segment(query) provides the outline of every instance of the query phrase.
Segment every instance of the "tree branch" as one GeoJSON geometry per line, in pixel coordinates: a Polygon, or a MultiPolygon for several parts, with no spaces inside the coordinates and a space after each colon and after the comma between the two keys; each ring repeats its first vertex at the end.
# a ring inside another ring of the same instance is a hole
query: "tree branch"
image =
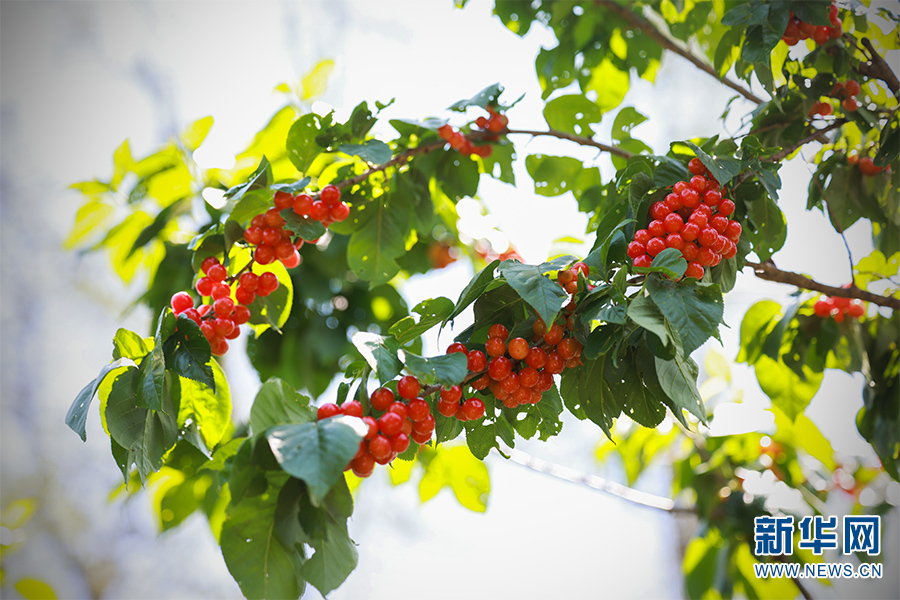
{"type": "Polygon", "coordinates": [[[721,79],[713,67],[687,50],[677,45],[663,34],[651,23],[627,8],[613,1],[602,3],[604,7],[625,20],[648,36],[662,47],[686,59],[698,68],[719,80],[723,84],[735,91],[745,98],[759,105],[765,101],[742,86],[725,77],[721,79]]]}
{"type": "Polygon", "coordinates": [[[594,147],[609,153],[626,159],[634,156],[632,153],[617,147],[601,143],[587,137],[579,136],[556,130],[551,129],[546,131],[526,130],[507,130],[503,133],[510,134],[517,134],[530,135],[534,137],[543,136],[547,136],[572,141],[581,145],[594,147]]]}
{"type": "Polygon", "coordinates": [[[874,48],[871,42],[868,38],[863,37],[861,41],[868,51],[869,57],[869,62],[860,62],[853,67],[864,76],[884,81],[896,98],[900,89],[900,81],[889,65],[874,48]]]}
{"type": "Polygon", "coordinates": [[[815,130],[815,132],[803,138],[791,146],[783,149],[777,153],[763,159],[768,162],[779,162],[807,143],[814,141],[819,140],[821,136],[828,132],[838,128],[848,122],[846,118],[835,119],[833,123],[824,128],[815,130]]]}
{"type": "Polygon", "coordinates": [[[746,265],[754,269],[754,274],[759,278],[770,281],[792,285],[799,288],[815,291],[834,297],[840,297],[858,299],[896,310],[900,310],[900,299],[882,296],[860,289],[853,284],[848,288],[830,286],[817,282],[810,278],[797,273],[780,270],[770,261],[759,263],[747,261],[746,265]]]}
{"type": "Polygon", "coordinates": [[[446,141],[442,139],[441,140],[413,148],[408,149],[398,154],[385,163],[372,167],[363,173],[335,184],[338,188],[351,187],[365,180],[373,174],[385,170],[390,167],[400,165],[404,163],[410,158],[417,155],[423,155],[446,146],[446,141]]]}
{"type": "Polygon", "coordinates": [[[600,477],[584,473],[546,461],[517,450],[509,450],[509,460],[537,472],[568,482],[580,484],[593,489],[605,492],[637,505],[665,511],[674,514],[682,513],[695,514],[694,508],[678,507],[672,499],[636,490],[600,477]]]}

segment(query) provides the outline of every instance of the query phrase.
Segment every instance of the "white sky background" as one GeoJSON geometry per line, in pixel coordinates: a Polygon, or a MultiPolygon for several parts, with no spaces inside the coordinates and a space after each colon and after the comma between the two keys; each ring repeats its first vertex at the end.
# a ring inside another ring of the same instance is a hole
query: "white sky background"
{"type": "MultiPolygon", "coordinates": [[[[106,495],[119,478],[95,409],[89,417],[87,445],[64,426],[63,417],[73,396],[109,358],[109,341],[118,326],[144,331],[151,317],[143,310],[120,316],[138,289],[124,290],[101,254],[78,257],[60,250],[81,199],[63,188],[72,181],[110,176],[112,150],[127,136],[135,156],[146,154],[195,119],[211,113],[216,122],[206,144],[224,154],[239,152],[284,100],[271,90],[281,81],[293,82],[324,57],[338,61],[324,100],[344,112],[362,101],[397,99],[385,117],[445,116],[444,107],[497,81],[506,86],[509,99],[528,94],[509,114],[512,127],[537,128],[544,126],[533,60],[539,46],[554,40],[537,25],[524,41],[489,15],[492,2],[474,0],[461,12],[448,0],[417,2],[322,2],[2,3],[2,113],[2,166],[0,188],[2,268],[0,417],[3,506],[15,497],[38,495],[42,504],[31,535],[12,572],[49,579],[63,597],[85,597],[91,585],[106,597],[240,597],[202,518],[157,541],[146,498],[106,505],[106,495]]],[[[332,598],[385,597],[680,597],[682,586],[674,521],[649,509],[637,509],[603,494],[546,478],[491,457],[492,495],[486,516],[467,512],[446,491],[421,508],[413,484],[391,490],[382,469],[362,487],[350,532],[360,545],[360,566],[332,598]]],[[[670,141],[722,132],[717,118],[731,94],[681,59],[668,57],[655,86],[635,80],[626,102],[651,118],[633,132],[662,154],[670,141]]],[[[523,164],[517,165],[518,189],[486,179],[479,190],[494,219],[529,262],[576,248],[550,244],[562,236],[584,237],[585,220],[570,197],[535,197],[523,164]]],[[[786,247],[774,257],[780,267],[807,273],[824,282],[843,285],[850,277],[844,245],[822,215],[804,211],[809,167],[793,163],[782,169],[782,202],[790,232],[786,247]]],[[[852,420],[860,406],[860,379],[830,372],[808,412],[841,452],[872,454],[855,430],[852,420]]],[[[569,418],[561,436],[547,444],[522,443],[525,450],[574,468],[597,470],[591,454],[602,433],[569,418]]],[[[759,281],[747,272],[727,299],[723,354],[734,359],[741,316],[759,298],[784,301],[792,288],[759,281]]],[[[470,266],[456,263],[435,278],[415,277],[403,287],[410,304],[440,294],[454,298],[472,275],[470,266]]],[[[246,414],[258,384],[237,347],[227,357],[237,412],[246,414]]],[[[542,152],[596,159],[606,176],[613,174],[608,158],[562,141],[516,139],[519,156],[542,152]]],[[[751,370],[735,369],[735,379],[751,406],[764,402],[751,370]]],[[[869,232],[859,224],[847,234],[856,259],[870,252],[869,232]]],[[[638,486],[666,495],[666,474],[657,472],[638,486]]],[[[598,140],[607,141],[612,116],[599,125],[598,140]]],[[[764,425],[757,410],[740,418],[764,425]]],[[[614,463],[600,472],[622,477],[614,463]]]]}

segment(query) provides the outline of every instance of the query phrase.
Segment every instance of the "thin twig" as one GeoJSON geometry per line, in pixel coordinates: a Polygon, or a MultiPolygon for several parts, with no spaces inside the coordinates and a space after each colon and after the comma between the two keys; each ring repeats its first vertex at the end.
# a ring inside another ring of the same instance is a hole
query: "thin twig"
{"type": "Polygon", "coordinates": [[[815,291],[834,297],[840,297],[863,300],[884,307],[896,310],[900,309],[900,299],[878,295],[858,288],[853,284],[847,288],[830,286],[823,284],[803,275],[793,272],[780,270],[770,261],[759,263],[747,261],[746,265],[754,269],[754,274],[759,278],[770,281],[792,285],[799,288],[815,291]]]}
{"type": "Polygon", "coordinates": [[[713,67],[690,52],[676,44],[664,35],[651,23],[642,17],[616,2],[603,2],[603,6],[630,23],[634,27],[640,30],[662,47],[684,58],[701,70],[716,78],[724,85],[732,89],[745,98],[757,104],[762,104],[764,100],[755,95],[747,89],[725,77],[720,77],[713,67]]]}
{"type": "Polygon", "coordinates": [[[768,162],[779,162],[807,143],[818,140],[824,134],[838,128],[847,123],[847,119],[842,118],[836,120],[825,128],[815,130],[815,132],[805,137],[788,147],[764,159],[762,159],[768,162]]]}
{"type": "Polygon", "coordinates": [[[869,62],[860,62],[854,66],[858,72],[868,77],[882,80],[890,89],[896,98],[900,89],[900,81],[883,57],[877,52],[868,38],[864,37],[860,40],[868,51],[869,57],[869,62]]]}
{"type": "Polygon", "coordinates": [[[508,451],[509,460],[532,470],[566,481],[583,485],[592,489],[602,491],[637,505],[656,509],[675,514],[681,513],[696,514],[693,508],[676,506],[672,499],[637,490],[608,480],[601,477],[580,472],[573,469],[554,464],[517,450],[512,449],[508,451]]]}
{"type": "Polygon", "coordinates": [[[544,131],[532,130],[516,130],[506,130],[505,133],[510,134],[517,134],[530,135],[534,137],[541,136],[548,136],[571,141],[581,145],[594,147],[609,153],[626,159],[635,155],[623,149],[596,141],[590,138],[576,135],[552,129],[544,131]]]}

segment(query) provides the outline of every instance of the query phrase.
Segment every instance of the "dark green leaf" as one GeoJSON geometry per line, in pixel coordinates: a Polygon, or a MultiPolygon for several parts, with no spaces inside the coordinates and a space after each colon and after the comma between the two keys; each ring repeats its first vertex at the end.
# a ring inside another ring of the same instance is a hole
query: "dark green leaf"
{"type": "Polygon", "coordinates": [[[734,177],[740,173],[740,161],[730,156],[712,157],[697,146],[690,142],[683,142],[686,146],[690,147],[715,179],[723,186],[729,183],[734,177]]]}
{"type": "Polygon", "coordinates": [[[204,384],[214,390],[215,385],[212,368],[209,364],[212,356],[210,346],[198,325],[184,315],[179,315],[177,321],[177,329],[170,339],[171,343],[175,344],[174,350],[171,354],[171,364],[167,364],[167,368],[171,369],[178,375],[204,384]]]}
{"type": "Polygon", "coordinates": [[[485,420],[480,422],[466,422],[466,441],[471,453],[483,461],[492,448],[499,448],[498,437],[509,447],[514,447],[514,438],[515,432],[511,424],[504,417],[500,416],[490,421],[485,420]]]}
{"type": "Polygon", "coordinates": [[[575,158],[563,156],[549,156],[537,154],[527,156],[525,162],[527,171],[535,183],[535,193],[544,196],[554,197],[574,189],[573,184],[578,173],[583,170],[583,162],[575,158]]]}
{"type": "Polygon", "coordinates": [[[747,215],[752,226],[745,227],[744,231],[753,246],[753,250],[761,261],[766,261],[784,245],[787,231],[784,215],[775,202],[768,196],[758,198],[751,202],[747,203],[747,215]]]}
{"type": "Polygon", "coordinates": [[[313,540],[311,544],[317,552],[305,562],[300,572],[323,596],[340,586],[351,572],[357,567],[358,555],[354,542],[349,538],[346,522],[352,511],[352,498],[345,482],[341,479],[332,489],[324,501],[320,512],[324,515],[321,522],[324,526],[321,541],[313,540]]]}
{"type": "Polygon", "coordinates": [[[660,340],[661,344],[665,346],[669,344],[670,338],[664,317],[658,308],[648,296],[639,295],[630,302],[627,312],[627,316],[638,325],[652,333],[660,340]]]}
{"type": "Polygon", "coordinates": [[[667,248],[654,258],[650,267],[634,267],[633,270],[638,273],[661,273],[676,281],[682,277],[687,266],[687,262],[683,257],[680,250],[672,248],[667,248]]]}
{"type": "Polygon", "coordinates": [[[388,196],[382,196],[367,206],[368,218],[364,218],[360,226],[350,237],[347,249],[347,259],[349,265],[361,279],[370,282],[372,286],[387,282],[399,272],[400,268],[396,261],[401,256],[406,253],[405,241],[408,234],[409,212],[388,205],[388,196]]]}
{"type": "Polygon", "coordinates": [[[315,411],[310,406],[310,399],[295,391],[292,387],[282,380],[277,378],[271,378],[260,389],[255,398],[250,411],[250,419],[249,426],[252,434],[261,433],[277,425],[296,424],[308,422],[315,420],[315,411]]]}
{"type": "Polygon", "coordinates": [[[86,442],[86,424],[89,407],[99,388],[104,379],[114,370],[127,367],[133,368],[137,365],[129,358],[122,357],[103,367],[97,377],[83,388],[76,397],[69,409],[66,416],[66,424],[81,437],[86,442]]]}
{"type": "Polygon", "coordinates": [[[405,367],[421,380],[434,380],[447,388],[461,383],[468,373],[466,356],[461,353],[454,353],[428,358],[405,352],[405,367]]]}
{"type": "Polygon", "coordinates": [[[404,344],[420,336],[437,324],[448,319],[455,309],[452,301],[444,297],[425,300],[413,308],[413,312],[421,315],[418,324],[412,316],[405,317],[390,327],[389,333],[395,337],[399,343],[404,344]]]}
{"type": "Polygon", "coordinates": [[[389,145],[379,140],[370,139],[361,144],[347,144],[338,146],[338,150],[349,155],[357,156],[368,162],[376,164],[382,164],[388,162],[392,157],[392,152],[389,145]]]}
{"type": "Polygon", "coordinates": [[[679,343],[675,343],[675,358],[671,360],[664,360],[658,357],[655,358],[657,378],[661,387],[675,405],[674,415],[686,426],[681,410],[686,410],[698,418],[701,422],[706,423],[706,412],[699,392],[697,388],[697,378],[699,374],[699,369],[697,365],[689,356],[685,356],[679,343]]]}
{"type": "Polygon", "coordinates": [[[157,410],[161,409],[163,390],[165,382],[165,363],[162,345],[156,345],[150,353],[141,362],[137,377],[137,406],[157,410]]]}
{"type": "Polygon", "coordinates": [[[261,188],[266,188],[269,184],[271,180],[271,167],[265,155],[261,160],[256,170],[251,174],[246,183],[235,186],[226,191],[225,196],[233,202],[237,202],[248,192],[261,188]]]}
{"type": "Polygon", "coordinates": [[[748,2],[736,6],[725,13],[721,20],[721,24],[730,26],[739,25],[745,26],[754,25],[760,25],[766,22],[768,17],[768,7],[766,3],[748,2]]]}
{"type": "Polygon", "coordinates": [[[600,122],[603,114],[597,104],[589,100],[583,95],[572,94],[557,97],[546,103],[543,114],[550,128],[581,136],[592,137],[594,132],[590,129],[591,124],[600,122]]]}
{"type": "Polygon", "coordinates": [[[525,265],[517,261],[509,260],[502,262],[499,268],[507,282],[539,315],[548,324],[552,324],[568,297],[564,290],[560,286],[541,274],[540,268],[533,265],[525,265]]]}
{"type": "Polygon", "coordinates": [[[283,209],[280,213],[285,222],[285,227],[307,241],[318,240],[325,232],[325,228],[320,221],[316,221],[311,219],[299,216],[293,209],[283,209]]]}
{"type": "Polygon", "coordinates": [[[291,183],[278,183],[270,186],[273,191],[280,191],[294,195],[298,194],[305,191],[311,180],[308,176],[291,183]]]}
{"type": "Polygon", "coordinates": [[[404,366],[397,356],[398,344],[393,338],[367,332],[356,332],[352,337],[353,343],[375,373],[379,381],[382,385],[396,376],[404,366]]]}
{"type": "Polygon", "coordinates": [[[465,112],[466,108],[471,107],[477,107],[484,108],[490,105],[495,105],[504,88],[499,84],[494,84],[485,88],[473,97],[466,100],[461,100],[451,105],[448,109],[461,112],[465,112]]]}
{"type": "Polygon", "coordinates": [[[306,482],[311,501],[315,506],[319,506],[329,491],[343,476],[343,470],[359,449],[359,444],[366,432],[366,425],[356,417],[338,416],[321,421],[290,425],[281,425],[268,430],[266,437],[273,454],[284,471],[306,482]]]}
{"type": "Polygon", "coordinates": [[[721,292],[715,284],[702,285],[692,281],[676,283],[657,274],[650,274],[646,286],[651,298],[671,325],[673,330],[681,333],[685,355],[689,355],[712,335],[718,339],[718,326],[722,319],[724,310],[721,292]]]}

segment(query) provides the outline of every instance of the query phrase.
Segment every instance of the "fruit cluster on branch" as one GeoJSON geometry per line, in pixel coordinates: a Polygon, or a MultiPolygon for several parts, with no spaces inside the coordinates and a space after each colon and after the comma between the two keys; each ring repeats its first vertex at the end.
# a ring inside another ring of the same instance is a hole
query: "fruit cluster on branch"
{"type": "Polygon", "coordinates": [[[689,161],[689,170],[694,176],[688,181],[678,181],[664,200],[654,203],[650,209],[651,220],[646,229],[640,229],[635,232],[633,241],[628,245],[627,253],[636,267],[650,267],[654,257],[667,248],[679,250],[688,262],[685,277],[698,279],[702,277],[706,267],[716,266],[723,258],[728,259],[735,257],[742,230],[741,224],[729,218],[735,211],[735,203],[724,196],[719,184],[697,157],[689,161]]]}
{"type": "Polygon", "coordinates": [[[804,22],[791,11],[789,21],[781,40],[790,46],[794,46],[801,40],[812,38],[817,45],[823,45],[831,40],[840,38],[843,34],[842,21],[838,16],[838,6],[831,4],[829,10],[829,18],[832,24],[831,26],[816,26],[810,23],[804,22]]]}

